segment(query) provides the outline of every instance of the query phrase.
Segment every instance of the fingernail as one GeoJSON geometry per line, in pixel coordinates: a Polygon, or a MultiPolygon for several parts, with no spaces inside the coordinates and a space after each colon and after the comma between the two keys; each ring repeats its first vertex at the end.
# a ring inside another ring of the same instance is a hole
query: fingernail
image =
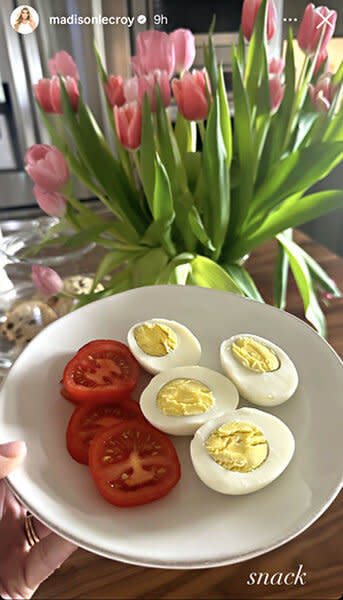
{"type": "Polygon", "coordinates": [[[5,457],[8,458],[14,458],[22,456],[26,454],[26,445],[24,441],[13,441],[15,442],[11,442],[0,445],[0,454],[5,457]]]}

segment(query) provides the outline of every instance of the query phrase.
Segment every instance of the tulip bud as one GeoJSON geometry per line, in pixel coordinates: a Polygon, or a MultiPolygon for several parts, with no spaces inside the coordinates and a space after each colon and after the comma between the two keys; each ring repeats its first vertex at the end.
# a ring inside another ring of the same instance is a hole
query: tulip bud
{"type": "Polygon", "coordinates": [[[274,74],[277,75],[281,75],[283,72],[285,67],[285,63],[283,59],[284,58],[277,58],[273,57],[269,62],[268,66],[268,70],[270,75],[274,74]]]}
{"type": "Polygon", "coordinates": [[[323,39],[321,45],[320,51],[324,50],[334,33],[337,17],[337,12],[325,6],[321,6],[316,8],[314,4],[310,2],[307,6],[299,28],[297,41],[299,46],[305,53],[310,55],[315,53],[324,27],[326,27],[323,39]]]}
{"type": "Polygon", "coordinates": [[[104,87],[107,98],[109,103],[112,108],[115,106],[121,106],[125,103],[125,99],[123,87],[123,80],[121,76],[115,76],[111,75],[108,80],[108,81],[104,83],[104,87]]]}
{"type": "Polygon", "coordinates": [[[63,195],[58,192],[49,192],[35,184],[33,190],[36,199],[38,204],[43,211],[47,214],[54,217],[61,217],[65,215],[66,209],[66,201],[63,195]]]}
{"type": "Polygon", "coordinates": [[[51,268],[36,264],[32,266],[32,271],[31,275],[33,283],[39,292],[47,296],[54,295],[62,291],[63,287],[63,282],[58,273],[51,268]]]}
{"type": "Polygon", "coordinates": [[[271,103],[271,114],[275,114],[277,111],[283,99],[285,89],[282,83],[281,77],[278,75],[271,75],[269,78],[270,101],[271,103]]]}
{"type": "Polygon", "coordinates": [[[51,79],[44,78],[39,80],[37,84],[33,85],[34,94],[42,109],[47,113],[53,113],[55,112],[51,102],[51,92],[50,94],[51,86],[51,79]]]}
{"type": "Polygon", "coordinates": [[[147,75],[139,77],[135,77],[125,80],[123,85],[125,98],[127,103],[136,102],[142,104],[144,96],[144,93],[147,93],[148,98],[151,103],[151,109],[154,113],[156,110],[156,86],[158,85],[160,89],[163,104],[165,107],[169,106],[171,99],[171,92],[169,78],[166,72],[156,70],[147,75]]]}
{"type": "MultiPolygon", "coordinates": [[[[328,52],[327,48],[323,48],[319,53],[314,70],[314,75],[318,75],[317,74],[323,63],[327,60],[328,56],[328,52]]],[[[328,71],[329,67],[328,63],[327,62],[325,71],[328,71]]]]}
{"type": "Polygon", "coordinates": [[[329,111],[330,108],[338,88],[338,84],[333,85],[332,80],[333,76],[332,73],[325,73],[319,77],[317,82],[315,86],[309,84],[309,91],[313,106],[316,111],[324,114],[329,111]]]}
{"type": "MultiPolygon", "coordinates": [[[[58,76],[53,76],[51,82],[50,90],[51,102],[55,113],[59,114],[63,114],[61,103],[61,95],[60,82],[58,76]]],[[[74,112],[77,112],[79,96],[79,92],[76,80],[68,76],[64,78],[64,85],[74,112]]]]}
{"type": "Polygon", "coordinates": [[[194,37],[192,33],[189,29],[177,29],[172,32],[169,36],[172,42],[174,47],[175,57],[175,72],[180,73],[190,69],[194,61],[196,52],[195,45],[194,37]]]}
{"type": "Polygon", "coordinates": [[[65,77],[69,76],[79,81],[79,75],[76,64],[73,59],[66,51],[63,50],[56,53],[54,57],[48,60],[49,69],[51,76],[56,75],[61,75],[65,77]]]}
{"type": "Polygon", "coordinates": [[[69,181],[69,171],[67,163],[62,153],[56,147],[43,144],[37,144],[30,147],[27,151],[24,159],[27,164],[25,170],[31,178],[39,187],[51,192],[57,192],[69,181]]]}
{"type": "MultiPolygon", "coordinates": [[[[251,39],[257,16],[262,0],[244,0],[242,12],[242,30],[244,35],[247,40],[251,39]]],[[[267,17],[267,38],[269,42],[272,39],[277,29],[277,11],[273,0],[268,0],[267,17]]]]}
{"type": "Polygon", "coordinates": [[[122,146],[131,150],[135,150],[140,146],[141,140],[142,116],[141,106],[136,102],[132,102],[124,105],[121,107],[114,106],[114,115],[116,131],[119,140],[122,146]]]}
{"type": "MultiPolygon", "coordinates": [[[[48,113],[53,113],[62,114],[60,82],[58,76],[53,76],[52,79],[41,79],[37,84],[33,86],[34,93],[43,110],[48,113]]],[[[78,107],[79,91],[77,83],[75,79],[68,76],[63,78],[66,91],[68,95],[72,108],[76,112],[78,107]]]]}
{"type": "Polygon", "coordinates": [[[152,71],[158,70],[167,72],[169,79],[171,78],[174,72],[175,62],[175,55],[174,46],[168,34],[157,30],[152,30],[139,33],[136,39],[136,45],[137,55],[131,59],[133,69],[137,76],[145,75],[152,71]]]}
{"type": "Polygon", "coordinates": [[[209,91],[210,91],[210,85],[207,74],[205,70],[199,71],[194,70],[191,74],[188,70],[181,80],[175,78],[172,82],[172,88],[178,109],[184,118],[188,120],[200,121],[206,119],[208,115],[209,107],[207,96],[206,83],[209,91]]]}

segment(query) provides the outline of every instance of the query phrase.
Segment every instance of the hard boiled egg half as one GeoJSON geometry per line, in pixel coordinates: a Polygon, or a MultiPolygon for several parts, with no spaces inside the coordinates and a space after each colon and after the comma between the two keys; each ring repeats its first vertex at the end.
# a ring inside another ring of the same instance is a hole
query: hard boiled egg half
{"type": "Polygon", "coordinates": [[[158,318],[154,318],[149,320],[137,323],[130,328],[127,339],[130,350],[142,367],[150,373],[155,374],[167,369],[183,365],[197,365],[201,356],[201,347],[199,341],[187,327],[175,321],[158,318]]]}
{"type": "Polygon", "coordinates": [[[141,410],[148,421],[157,428],[172,435],[191,435],[208,420],[218,417],[230,409],[235,409],[239,401],[239,395],[235,386],[223,375],[205,367],[197,366],[178,367],[164,371],[155,376],[141,394],[140,401],[141,410]]]}
{"type": "Polygon", "coordinates": [[[289,399],[294,393],[298,384],[298,374],[292,361],[283,350],[268,340],[258,336],[249,334],[238,334],[222,342],[220,349],[220,358],[222,367],[225,373],[236,386],[243,398],[257,405],[269,407],[278,405],[289,399]]]}
{"type": "Polygon", "coordinates": [[[192,463],[198,476],[207,486],[220,493],[235,495],[245,494],[259,490],[273,481],[282,473],[289,463],[294,453],[295,444],[293,435],[287,426],[280,420],[272,415],[253,408],[243,408],[241,409],[228,411],[223,415],[206,423],[196,431],[190,447],[192,463]]]}

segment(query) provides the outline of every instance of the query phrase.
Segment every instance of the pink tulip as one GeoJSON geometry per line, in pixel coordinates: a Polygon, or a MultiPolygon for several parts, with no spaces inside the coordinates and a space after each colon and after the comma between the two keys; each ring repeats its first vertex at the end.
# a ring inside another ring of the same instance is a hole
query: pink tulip
{"type": "Polygon", "coordinates": [[[67,163],[62,153],[56,147],[43,144],[38,144],[30,147],[25,154],[25,162],[27,163],[25,170],[31,178],[39,187],[51,192],[57,192],[69,181],[69,171],[67,163]]]}
{"type": "MultiPolygon", "coordinates": [[[[318,56],[314,70],[314,75],[316,75],[324,62],[325,62],[328,57],[328,52],[327,48],[323,48],[320,52],[318,56]]],[[[329,65],[327,62],[326,66],[325,71],[328,71],[329,67],[329,65]]]]}
{"type": "Polygon", "coordinates": [[[195,70],[191,73],[187,70],[181,80],[175,78],[172,82],[172,88],[178,109],[185,119],[199,121],[206,119],[209,111],[209,107],[206,90],[206,81],[210,92],[210,85],[207,73],[205,69],[201,71],[195,70]]]}
{"type": "Polygon", "coordinates": [[[119,140],[122,146],[131,150],[135,150],[140,146],[141,140],[142,116],[141,106],[137,102],[133,102],[124,105],[121,107],[114,106],[114,115],[116,131],[119,140]]]}
{"type": "Polygon", "coordinates": [[[123,87],[123,80],[121,76],[117,76],[111,75],[108,80],[108,82],[105,82],[104,85],[105,92],[109,103],[112,108],[115,106],[121,106],[125,103],[125,99],[123,87]]]}
{"type": "Polygon", "coordinates": [[[56,53],[54,57],[48,60],[49,71],[52,76],[59,74],[66,77],[68,76],[73,78],[79,81],[79,75],[77,67],[73,59],[66,51],[63,50],[56,53]]]}
{"type": "Polygon", "coordinates": [[[283,59],[284,58],[277,58],[273,57],[269,62],[268,66],[269,74],[281,75],[283,72],[285,67],[285,63],[283,59]]]}
{"type": "Polygon", "coordinates": [[[147,93],[148,98],[151,103],[151,108],[154,113],[156,110],[156,86],[159,86],[164,107],[170,106],[171,98],[171,92],[169,78],[166,72],[156,70],[147,75],[139,77],[135,77],[125,80],[123,85],[125,98],[127,103],[136,102],[142,104],[145,92],[147,93]]]}
{"type": "MultiPolygon", "coordinates": [[[[51,102],[53,108],[55,113],[59,114],[63,114],[61,103],[61,95],[60,82],[58,76],[53,76],[51,80],[50,92],[51,102]]],[[[78,87],[76,80],[68,76],[64,80],[64,85],[74,112],[77,112],[79,96],[79,92],[78,87]]]]}
{"type": "Polygon", "coordinates": [[[189,70],[193,63],[196,55],[195,42],[194,37],[192,33],[189,29],[180,29],[175,30],[168,36],[174,45],[175,59],[175,70],[177,73],[181,73],[186,70],[189,70]]]}
{"type": "Polygon", "coordinates": [[[134,72],[137,76],[145,75],[154,70],[166,71],[170,80],[174,72],[175,62],[175,55],[174,46],[168,34],[157,30],[152,30],[139,33],[136,39],[136,45],[137,55],[132,57],[131,61],[134,72]]]}
{"type": "Polygon", "coordinates": [[[32,266],[32,270],[31,274],[32,280],[35,286],[39,292],[47,296],[51,296],[56,294],[60,292],[63,288],[63,282],[59,275],[51,268],[36,264],[32,266]]]}
{"type": "Polygon", "coordinates": [[[44,112],[51,113],[55,112],[51,102],[51,96],[50,92],[51,88],[51,79],[44,78],[39,80],[37,84],[33,85],[34,94],[44,112]]]}
{"type": "Polygon", "coordinates": [[[271,114],[276,113],[283,99],[285,89],[280,76],[278,75],[271,75],[269,78],[270,101],[271,103],[271,114]]]}
{"type": "MultiPolygon", "coordinates": [[[[251,39],[257,16],[262,0],[244,0],[242,12],[242,30],[244,35],[247,40],[251,39]]],[[[273,0],[268,0],[267,25],[267,38],[269,42],[272,39],[277,29],[277,11],[273,0]]]]}
{"type": "MultiPolygon", "coordinates": [[[[52,79],[41,79],[38,83],[33,86],[34,93],[43,110],[48,113],[55,113],[62,114],[61,99],[60,82],[58,76],[53,76],[52,79]]],[[[68,76],[64,80],[65,88],[74,111],[77,112],[79,96],[79,89],[76,80],[68,76]]]]}
{"type": "Polygon", "coordinates": [[[58,192],[49,192],[35,184],[33,190],[36,199],[38,204],[43,211],[47,214],[54,217],[61,217],[65,214],[66,210],[66,201],[63,195],[58,192]]]}
{"type": "Polygon", "coordinates": [[[314,4],[310,2],[307,6],[299,28],[297,40],[300,48],[307,54],[315,54],[324,26],[326,28],[321,45],[321,51],[326,48],[327,45],[334,33],[337,17],[337,12],[328,8],[325,6],[320,6],[316,8],[314,4]]]}
{"type": "Polygon", "coordinates": [[[309,91],[313,106],[316,111],[320,113],[324,113],[328,112],[330,108],[338,88],[338,84],[333,84],[332,80],[333,74],[331,73],[325,73],[320,76],[315,86],[309,84],[309,91]]]}

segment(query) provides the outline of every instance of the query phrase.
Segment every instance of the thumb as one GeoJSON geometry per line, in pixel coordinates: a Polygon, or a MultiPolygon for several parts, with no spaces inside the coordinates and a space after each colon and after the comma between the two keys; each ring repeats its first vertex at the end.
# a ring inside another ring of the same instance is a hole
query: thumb
{"type": "Polygon", "coordinates": [[[0,479],[7,477],[11,472],[17,468],[24,459],[27,451],[25,442],[21,441],[15,441],[0,445],[0,479]]]}

